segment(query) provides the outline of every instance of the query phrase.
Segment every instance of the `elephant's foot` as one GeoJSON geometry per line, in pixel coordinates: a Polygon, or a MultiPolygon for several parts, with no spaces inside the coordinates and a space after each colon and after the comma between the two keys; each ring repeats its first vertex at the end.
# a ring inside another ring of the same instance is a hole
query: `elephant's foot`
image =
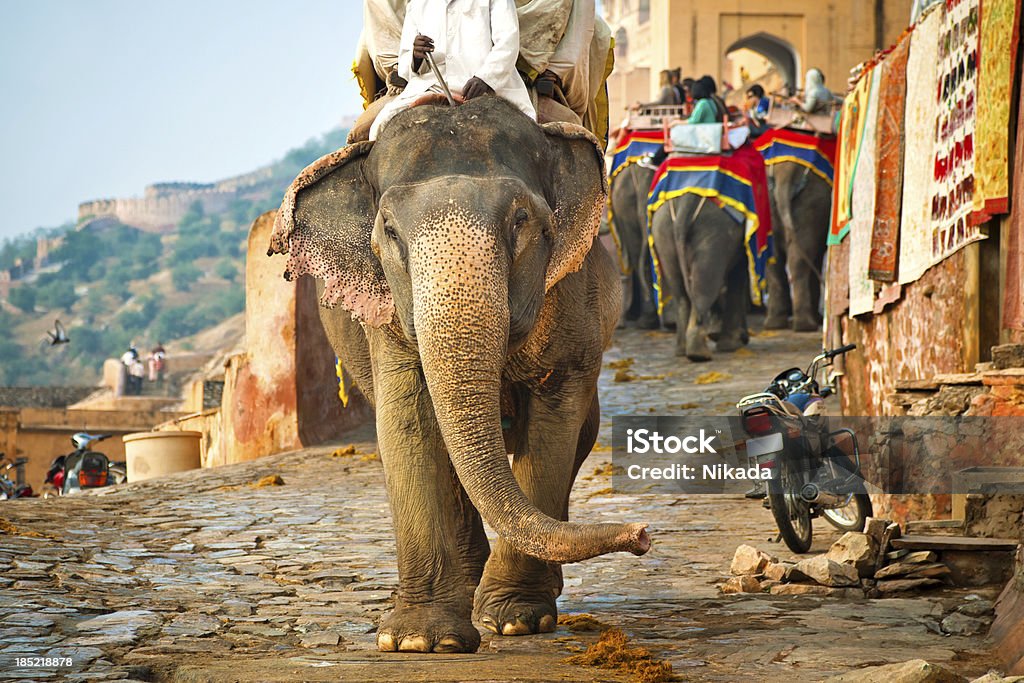
{"type": "Polygon", "coordinates": [[[481,636],[468,617],[460,614],[453,606],[441,604],[426,605],[398,606],[381,621],[377,635],[377,647],[382,652],[471,653],[478,649],[481,636]]]}
{"type": "Polygon", "coordinates": [[[711,352],[707,343],[707,335],[701,330],[693,330],[687,333],[686,342],[686,355],[688,359],[694,362],[703,362],[710,361],[712,357],[711,352]]]}
{"type": "Polygon", "coordinates": [[[795,316],[793,320],[792,330],[798,332],[815,332],[819,330],[819,324],[815,317],[795,316]]]}
{"type": "Polygon", "coordinates": [[[506,636],[553,632],[557,624],[557,609],[555,603],[557,592],[553,587],[531,586],[530,587],[497,585],[485,577],[478,588],[475,602],[474,617],[487,629],[497,634],[506,636]]]}
{"type": "Polygon", "coordinates": [[[740,333],[735,334],[730,334],[720,337],[716,342],[716,350],[720,352],[735,352],[743,346],[745,345],[744,334],[740,333]]]}
{"type": "Polygon", "coordinates": [[[769,330],[786,329],[789,325],[788,317],[786,314],[778,313],[769,313],[766,317],[764,323],[764,329],[769,330]]]}

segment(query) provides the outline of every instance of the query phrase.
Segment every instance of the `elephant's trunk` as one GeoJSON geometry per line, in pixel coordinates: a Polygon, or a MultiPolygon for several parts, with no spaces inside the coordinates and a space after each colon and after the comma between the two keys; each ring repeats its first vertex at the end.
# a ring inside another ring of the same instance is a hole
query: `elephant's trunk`
{"type": "Polygon", "coordinates": [[[511,472],[500,425],[499,397],[501,372],[507,349],[509,315],[506,256],[495,247],[494,237],[464,222],[451,221],[451,225],[430,230],[429,243],[413,245],[410,261],[414,301],[414,318],[423,371],[443,437],[460,481],[483,518],[503,538],[521,552],[549,562],[574,562],[617,550],[641,555],[649,549],[650,543],[643,524],[573,524],[548,517],[529,501],[511,472]],[[436,250],[440,244],[446,256],[439,256],[436,250]]]}

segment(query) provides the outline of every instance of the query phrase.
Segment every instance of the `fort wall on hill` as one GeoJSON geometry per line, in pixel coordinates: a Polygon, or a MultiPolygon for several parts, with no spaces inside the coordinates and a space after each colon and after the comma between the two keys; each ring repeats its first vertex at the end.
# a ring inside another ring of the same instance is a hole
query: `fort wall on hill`
{"type": "Polygon", "coordinates": [[[164,233],[172,231],[193,204],[198,201],[206,213],[214,213],[226,210],[234,200],[271,179],[273,169],[265,167],[252,172],[213,183],[175,182],[158,183],[147,186],[142,197],[90,200],[78,205],[78,218],[81,229],[94,220],[115,218],[121,223],[149,232],[164,233]]]}

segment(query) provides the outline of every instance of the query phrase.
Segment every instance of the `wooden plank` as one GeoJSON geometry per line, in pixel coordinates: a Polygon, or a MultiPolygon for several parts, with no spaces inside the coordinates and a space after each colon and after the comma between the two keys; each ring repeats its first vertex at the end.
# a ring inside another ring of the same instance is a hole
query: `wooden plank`
{"type": "Polygon", "coordinates": [[[1016,572],[996,601],[995,616],[989,635],[996,644],[995,649],[1009,675],[1024,675],[1024,628],[1020,628],[1024,621],[1024,548],[1019,548],[1016,557],[1016,572]]]}
{"type": "Polygon", "coordinates": [[[1008,539],[931,535],[912,535],[892,540],[891,545],[897,549],[920,550],[1004,551],[1014,551],[1021,542],[1015,539],[1008,539]]]}
{"type": "Polygon", "coordinates": [[[963,536],[965,525],[963,519],[953,519],[951,520],[929,520],[909,521],[906,525],[906,530],[908,535],[931,535],[954,536],[963,536]]]}

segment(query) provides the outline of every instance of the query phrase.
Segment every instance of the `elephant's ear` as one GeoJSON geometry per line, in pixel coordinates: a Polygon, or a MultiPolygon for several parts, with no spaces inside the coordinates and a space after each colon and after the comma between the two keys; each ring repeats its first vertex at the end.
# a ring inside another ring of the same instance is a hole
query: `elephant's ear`
{"type": "Polygon", "coordinates": [[[580,269],[598,234],[607,199],[607,186],[605,178],[603,153],[597,138],[582,126],[562,122],[553,122],[542,126],[549,141],[548,164],[551,173],[548,201],[554,212],[554,247],[546,273],[545,290],[549,289],[566,275],[580,269]]]}
{"type": "Polygon", "coordinates": [[[377,211],[374,191],[363,172],[363,164],[372,147],[373,142],[359,142],[324,156],[302,171],[287,190],[276,219],[269,253],[289,254],[285,275],[288,280],[306,274],[322,279],[325,285],[320,304],[328,309],[340,305],[357,319],[376,327],[391,322],[394,310],[393,298],[379,262],[371,250],[371,235],[377,211]]]}

